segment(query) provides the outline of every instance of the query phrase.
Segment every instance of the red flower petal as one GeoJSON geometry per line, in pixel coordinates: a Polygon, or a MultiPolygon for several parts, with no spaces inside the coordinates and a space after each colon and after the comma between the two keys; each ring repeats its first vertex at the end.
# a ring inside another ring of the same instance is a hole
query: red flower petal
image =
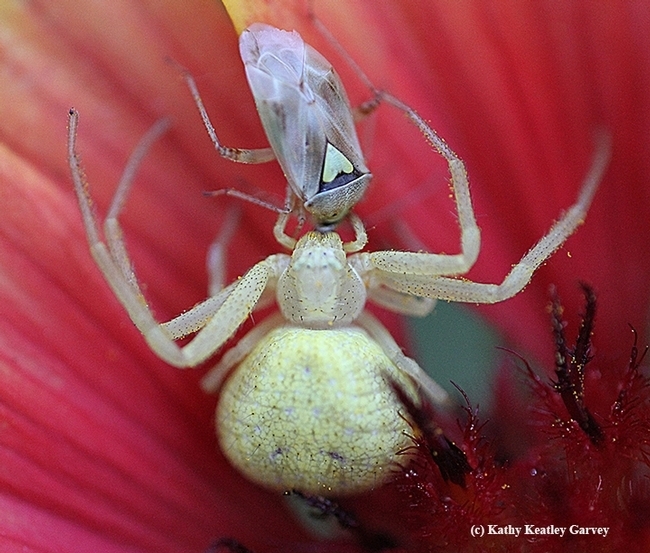
{"type": "MultiPolygon", "coordinates": [[[[214,166],[214,155],[189,96],[166,55],[188,65],[203,58],[205,44],[176,45],[174,35],[189,27],[206,38],[216,31],[230,38],[231,61],[222,60],[222,76],[239,63],[231,23],[218,9],[177,14],[172,3],[158,14],[129,3],[95,6],[74,3],[4,7],[2,93],[2,139],[5,145],[0,154],[0,175],[3,215],[0,227],[2,316],[0,320],[2,383],[1,475],[3,551],[15,546],[68,551],[203,551],[214,538],[226,535],[247,539],[251,547],[258,547],[261,536],[275,535],[281,541],[296,533],[295,525],[275,507],[277,498],[256,488],[235,473],[218,452],[213,426],[215,398],[204,395],[197,386],[198,374],[177,371],[156,359],[108,289],[88,253],[66,162],[66,112],[72,103],[82,112],[79,146],[100,213],[105,209],[131,148],[157,117],[174,112],[179,124],[153,150],[144,165],[127,210],[125,232],[143,282],[151,283],[150,298],[163,318],[187,307],[205,295],[204,252],[219,224],[220,209],[201,195],[201,190],[233,180],[235,174],[214,166]],[[251,534],[249,516],[261,522],[251,534]],[[192,148],[204,142],[204,153],[192,148]]],[[[239,273],[260,257],[265,240],[249,241],[233,264],[239,273]]],[[[242,126],[227,119],[223,131],[242,126]]],[[[225,104],[238,102],[233,94],[225,104]]]]}
{"type": "MultiPolygon", "coordinates": [[[[104,6],[72,1],[3,5],[0,20],[3,63],[0,73],[0,195],[4,212],[0,222],[0,365],[1,373],[0,480],[4,549],[26,545],[36,549],[165,551],[200,550],[219,535],[235,536],[260,553],[271,540],[283,547],[297,529],[276,506],[277,500],[239,478],[218,453],[211,423],[215,400],[199,392],[196,373],[174,370],[154,358],[115,300],[89,257],[66,165],[65,116],[71,104],[81,112],[79,146],[98,207],[103,214],[133,144],[158,117],[172,115],[174,126],[147,157],[123,220],[125,233],[147,295],[162,320],[188,307],[205,296],[204,253],[224,214],[223,203],[204,199],[201,190],[237,185],[239,177],[282,198],[284,184],[278,166],[243,168],[217,158],[176,70],[165,61],[170,56],[193,73],[222,140],[231,146],[256,147],[266,145],[241,69],[233,26],[219,6],[168,2],[145,6],[123,1],[104,6]]],[[[591,281],[601,296],[597,346],[606,351],[628,339],[626,322],[644,330],[650,285],[648,176],[649,20],[644,2],[501,4],[434,3],[422,0],[395,5],[372,2],[316,4],[317,12],[373,80],[419,110],[467,163],[485,245],[472,279],[497,282],[573,200],[592,156],[592,133],[601,125],[611,132],[614,145],[612,164],[586,223],[562,251],[543,268],[523,295],[485,310],[517,345],[543,357],[551,352],[543,306],[549,281],[562,291],[581,279],[591,281]]],[[[375,182],[359,212],[368,219],[384,206],[407,204],[391,216],[405,221],[432,251],[457,251],[457,227],[445,185],[446,168],[413,128],[387,107],[366,125],[375,182]]],[[[272,214],[247,207],[233,247],[232,277],[278,248],[271,238],[272,214]]],[[[355,102],[368,98],[367,92],[308,22],[302,2],[283,4],[270,15],[297,14],[272,23],[297,29],[338,66],[355,102]]],[[[401,246],[402,238],[388,222],[371,229],[374,244],[401,246]]],[[[579,296],[565,293],[567,313],[579,312],[579,296]]]]}
{"type": "MultiPolygon", "coordinates": [[[[435,124],[467,163],[485,246],[471,278],[496,283],[573,200],[593,156],[593,133],[601,126],[613,135],[612,161],[586,222],[564,248],[541,269],[525,292],[502,304],[481,309],[503,329],[518,347],[525,346],[540,358],[549,359],[550,341],[539,339],[547,335],[547,322],[541,308],[547,301],[548,283],[555,283],[560,290],[575,289],[578,279],[592,282],[601,298],[597,346],[610,350],[628,342],[627,322],[642,330],[648,313],[649,263],[646,244],[650,226],[641,223],[648,219],[648,165],[644,153],[648,148],[647,118],[649,65],[647,8],[641,3],[610,3],[606,5],[575,1],[559,7],[554,4],[448,3],[411,3],[400,12],[418,49],[401,61],[403,91],[398,93],[422,111],[435,109],[445,120],[435,124]],[[427,91],[430,100],[409,99],[408,90],[427,91]]],[[[449,224],[439,230],[429,206],[420,206],[409,218],[429,243],[448,236],[449,224]]],[[[579,313],[579,295],[565,293],[568,313],[579,313]]],[[[407,33],[398,30],[390,35],[396,37],[407,33]]]]}
{"type": "MultiPolygon", "coordinates": [[[[422,0],[395,5],[315,3],[314,10],[376,85],[387,89],[421,113],[467,163],[474,202],[483,238],[482,252],[470,278],[484,282],[500,282],[511,267],[546,232],[563,211],[573,203],[594,156],[596,131],[605,129],[614,141],[611,161],[586,222],[534,278],[525,293],[499,305],[480,308],[483,314],[495,322],[520,349],[523,345],[540,359],[552,354],[546,340],[547,322],[540,307],[548,302],[548,286],[575,289],[580,279],[592,283],[601,296],[601,324],[609,327],[596,342],[603,348],[627,340],[627,322],[642,330],[649,308],[650,260],[645,252],[650,226],[642,224],[650,214],[647,189],[650,167],[646,159],[650,68],[647,27],[650,17],[644,2],[614,2],[603,5],[577,0],[558,6],[554,4],[449,3],[422,0]]],[[[389,224],[370,229],[372,238],[403,248],[405,238],[397,233],[395,220],[402,220],[431,251],[458,251],[458,233],[453,204],[447,197],[445,165],[397,110],[383,106],[370,126],[372,136],[366,149],[376,179],[359,210],[370,221],[376,211],[390,211],[389,224]]],[[[232,2],[242,14],[240,27],[259,17],[282,28],[298,28],[308,42],[324,53],[342,75],[354,104],[369,98],[366,87],[309,22],[307,6],[298,0],[278,0],[274,2],[232,2]]],[[[566,310],[576,314],[580,306],[572,293],[566,310]]]]}

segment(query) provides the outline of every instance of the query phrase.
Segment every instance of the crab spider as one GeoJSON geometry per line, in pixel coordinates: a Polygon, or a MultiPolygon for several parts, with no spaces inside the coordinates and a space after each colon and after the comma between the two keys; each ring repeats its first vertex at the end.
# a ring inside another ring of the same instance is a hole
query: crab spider
{"type": "Polygon", "coordinates": [[[482,284],[456,278],[470,270],[480,251],[480,234],[473,212],[465,168],[461,160],[414,111],[389,94],[374,90],[373,105],[383,100],[405,113],[449,164],[461,233],[461,253],[454,255],[389,251],[363,252],[367,237],[361,220],[350,211],[361,197],[370,180],[354,129],[352,111],[340,80],[328,62],[295,34],[257,23],[243,33],[239,44],[249,81],[271,148],[244,150],[221,145],[191,77],[185,77],[215,148],[225,159],[256,164],[277,158],[287,177],[290,209],[298,199],[313,217],[316,229],[297,240],[284,232],[293,209],[281,212],[274,229],[275,238],[292,253],[271,255],[225,288],[222,281],[224,252],[235,227],[229,220],[210,250],[210,298],[162,325],[153,318],[133,273],[118,221],[138,164],[166,123],[157,124],[144,138],[127,165],[103,225],[104,241],[91,207],[91,201],[76,154],[77,112],[70,110],[68,152],[72,175],[93,257],[114,292],[154,352],[175,367],[193,367],[212,357],[254,311],[274,296],[280,312],[259,323],[223,356],[202,382],[206,392],[222,388],[215,420],[221,448],[232,464],[254,481],[276,490],[297,489],[307,494],[340,495],[363,491],[385,482],[399,454],[409,443],[409,425],[389,382],[398,384],[417,402],[421,392],[431,401],[443,402],[447,394],[401,351],[387,330],[365,308],[366,299],[398,313],[420,316],[431,312],[436,299],[482,303],[501,302],[523,289],[536,269],[570,236],[584,218],[609,157],[606,140],[601,145],[575,205],[553,227],[514,267],[501,284],[482,284]],[[355,231],[355,240],[345,243],[333,229],[346,215],[355,231]],[[175,340],[195,334],[184,347],[175,340]]]}
{"type": "MultiPolygon", "coordinates": [[[[328,209],[314,211],[316,229],[296,240],[284,231],[292,212],[280,212],[274,231],[277,241],[292,252],[270,255],[230,285],[223,287],[221,262],[233,224],[226,224],[211,249],[211,297],[166,323],[156,322],[141,292],[122,238],[119,217],[135,175],[135,168],[166,123],[158,123],[144,138],[127,165],[103,225],[103,236],[91,207],[91,200],[76,153],[77,111],[70,110],[68,144],[69,163],[91,252],[106,280],[153,351],[172,366],[193,367],[213,357],[253,311],[274,296],[279,312],[262,321],[235,344],[205,377],[202,384],[206,391],[221,390],[215,423],[223,453],[247,478],[274,490],[296,489],[313,495],[340,495],[366,491],[386,481],[400,453],[408,446],[411,427],[391,386],[395,382],[417,403],[421,394],[433,402],[444,402],[447,394],[412,360],[404,355],[387,330],[365,308],[367,299],[401,314],[424,316],[432,310],[436,299],[476,303],[498,303],[522,291],[536,270],[583,222],[609,158],[609,140],[601,140],[576,203],[554,224],[549,232],[516,264],[500,284],[477,283],[459,277],[472,267],[480,251],[480,232],[475,220],[464,163],[416,112],[387,93],[380,93],[380,99],[404,112],[448,163],[461,233],[461,252],[454,255],[392,251],[363,252],[367,237],[361,220],[348,210],[355,204],[346,190],[354,161],[326,148],[317,159],[321,166],[317,174],[341,177],[340,187],[327,190],[325,205],[341,205],[355,232],[354,241],[344,242],[324,215],[328,209]],[[175,341],[193,333],[192,339],[182,347],[175,341]]],[[[307,188],[294,189],[289,180],[293,196],[308,204],[307,188]]],[[[242,151],[222,147],[213,139],[221,154],[242,151]]],[[[330,109],[350,109],[348,104],[329,103],[330,109]]],[[[283,160],[276,149],[272,155],[283,160]]]]}

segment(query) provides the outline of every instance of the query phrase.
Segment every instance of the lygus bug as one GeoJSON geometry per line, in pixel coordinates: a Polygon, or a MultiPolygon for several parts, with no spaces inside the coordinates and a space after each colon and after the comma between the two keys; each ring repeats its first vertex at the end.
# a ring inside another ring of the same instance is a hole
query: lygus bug
{"type": "MultiPolygon", "coordinates": [[[[473,211],[464,164],[436,133],[412,110],[390,95],[380,92],[380,98],[404,112],[448,163],[461,233],[461,253],[453,255],[392,251],[362,252],[367,240],[363,223],[354,213],[347,214],[356,238],[345,244],[329,224],[334,222],[316,212],[316,229],[297,240],[284,232],[291,213],[281,212],[274,230],[279,243],[291,249],[291,255],[275,254],[256,264],[245,275],[181,315],[162,325],[156,321],[144,300],[122,240],[118,216],[133,179],[133,162],[128,164],[104,224],[105,244],[102,240],[76,154],[77,112],[69,111],[69,163],[92,253],[107,281],[152,349],[164,360],[177,367],[192,367],[212,357],[259,305],[273,292],[280,312],[260,322],[232,348],[202,382],[206,390],[217,390],[232,369],[222,388],[215,421],[221,447],[230,462],[252,480],[275,490],[297,489],[306,494],[339,495],[369,490],[387,480],[400,451],[409,444],[408,431],[412,431],[389,382],[397,383],[417,402],[418,388],[432,401],[442,401],[447,396],[413,361],[405,356],[387,331],[364,307],[367,299],[395,312],[421,316],[430,312],[436,299],[477,303],[498,303],[523,290],[534,272],[582,223],[608,160],[608,145],[603,141],[576,202],[528,253],[516,264],[501,284],[484,284],[456,278],[470,270],[480,251],[480,234],[473,211]],[[197,333],[187,344],[181,347],[174,340],[197,333]]],[[[243,37],[254,37],[261,46],[287,49],[295,54],[297,34],[255,24],[243,37]]],[[[352,174],[338,154],[328,160],[327,133],[311,164],[320,163],[319,170],[309,170],[310,175],[352,174]]],[[[347,211],[355,204],[344,190],[348,181],[344,178],[342,187],[331,189],[328,198],[347,211]]],[[[212,137],[221,154],[231,159],[258,159],[262,154],[224,148],[212,137]]],[[[318,99],[330,110],[345,110],[340,118],[351,118],[347,102],[330,102],[323,96],[318,99]]],[[[149,135],[131,159],[139,160],[151,139],[149,135]]],[[[297,130],[286,128],[274,135],[281,142],[297,130]]],[[[299,182],[293,193],[310,202],[299,182]]],[[[224,251],[225,235],[214,244],[217,251],[224,251]]],[[[289,102],[279,107],[291,115],[289,102]]],[[[282,74],[286,66],[272,70],[282,74]]],[[[314,56],[302,58],[305,64],[314,56]]]]}
{"type": "Polygon", "coordinates": [[[286,177],[290,189],[312,216],[318,229],[325,230],[335,227],[361,198],[372,176],[365,164],[354,124],[351,107],[342,83],[331,65],[321,54],[305,43],[297,32],[282,31],[265,24],[255,23],[241,33],[240,52],[257,109],[271,147],[254,150],[224,147],[219,141],[201,100],[194,80],[186,72],[185,77],[209,134],[219,154],[230,160],[245,163],[262,163],[277,159],[286,177]]]}

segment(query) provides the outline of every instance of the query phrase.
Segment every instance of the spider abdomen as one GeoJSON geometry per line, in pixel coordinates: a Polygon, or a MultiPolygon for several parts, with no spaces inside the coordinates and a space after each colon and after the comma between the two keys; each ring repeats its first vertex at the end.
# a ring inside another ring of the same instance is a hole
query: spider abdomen
{"type": "Polygon", "coordinates": [[[283,326],[273,330],[261,340],[223,386],[216,416],[216,420],[221,449],[233,464],[250,479],[266,487],[282,491],[296,489],[305,493],[324,495],[341,495],[368,490],[385,482],[399,461],[398,452],[409,446],[411,427],[398,413],[403,410],[386,377],[389,376],[413,396],[414,386],[395,366],[378,345],[362,330],[356,327],[328,330],[313,330],[290,326],[283,326]]]}

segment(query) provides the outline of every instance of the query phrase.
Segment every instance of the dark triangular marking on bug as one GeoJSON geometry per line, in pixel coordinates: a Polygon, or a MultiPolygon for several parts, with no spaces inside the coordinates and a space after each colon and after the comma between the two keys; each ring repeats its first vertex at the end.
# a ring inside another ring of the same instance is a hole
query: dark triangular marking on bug
{"type": "Polygon", "coordinates": [[[323,192],[344,186],[362,176],[362,173],[357,170],[349,159],[338,149],[327,141],[321,174],[319,192],[323,192]]]}

